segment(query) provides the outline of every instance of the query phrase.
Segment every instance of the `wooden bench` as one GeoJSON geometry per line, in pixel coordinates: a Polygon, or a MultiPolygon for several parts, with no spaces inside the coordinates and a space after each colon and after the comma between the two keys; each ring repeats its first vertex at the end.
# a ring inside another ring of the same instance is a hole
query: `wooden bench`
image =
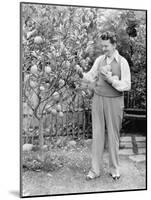
{"type": "Polygon", "coordinates": [[[124,118],[127,119],[143,120],[146,120],[146,110],[145,109],[141,109],[129,108],[125,108],[124,111],[124,118]]]}

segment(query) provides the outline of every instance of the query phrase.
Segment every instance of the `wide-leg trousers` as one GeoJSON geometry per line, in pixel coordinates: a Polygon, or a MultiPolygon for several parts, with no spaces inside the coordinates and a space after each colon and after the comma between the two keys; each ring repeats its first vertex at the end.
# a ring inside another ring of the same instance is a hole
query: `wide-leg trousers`
{"type": "Polygon", "coordinates": [[[122,123],[123,114],[124,102],[124,98],[123,96],[115,97],[105,97],[94,94],[92,104],[92,129],[93,133],[92,146],[92,169],[95,173],[99,175],[103,165],[103,155],[105,139],[105,125],[107,129],[108,138],[109,158],[109,166],[111,173],[115,173],[119,172],[119,154],[118,156],[119,149],[119,145],[120,131],[122,123]]]}

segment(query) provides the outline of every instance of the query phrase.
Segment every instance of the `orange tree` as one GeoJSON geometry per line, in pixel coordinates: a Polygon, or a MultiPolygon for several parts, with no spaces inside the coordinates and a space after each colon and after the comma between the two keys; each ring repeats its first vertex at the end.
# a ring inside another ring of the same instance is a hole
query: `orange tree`
{"type": "Polygon", "coordinates": [[[49,113],[63,117],[63,113],[62,108],[63,102],[72,97],[74,98],[79,90],[77,89],[80,84],[78,71],[89,70],[92,62],[91,58],[88,56],[92,49],[93,39],[97,32],[95,31],[96,27],[96,9],[87,9],[68,7],[58,7],[46,5],[34,5],[26,4],[22,6],[22,31],[23,29],[22,37],[22,64],[23,96],[25,101],[32,111],[33,115],[35,116],[39,123],[40,147],[42,147],[44,143],[43,134],[43,125],[45,114],[49,113]]]}

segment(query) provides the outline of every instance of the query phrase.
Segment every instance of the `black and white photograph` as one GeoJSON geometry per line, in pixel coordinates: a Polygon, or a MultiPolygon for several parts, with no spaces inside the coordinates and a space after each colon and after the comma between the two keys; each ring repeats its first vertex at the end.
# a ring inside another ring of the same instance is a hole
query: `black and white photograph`
{"type": "Polygon", "coordinates": [[[147,85],[147,10],[143,9],[101,7],[93,6],[39,3],[21,2],[20,7],[20,197],[36,197],[81,194],[121,192],[147,190],[147,85]]]}

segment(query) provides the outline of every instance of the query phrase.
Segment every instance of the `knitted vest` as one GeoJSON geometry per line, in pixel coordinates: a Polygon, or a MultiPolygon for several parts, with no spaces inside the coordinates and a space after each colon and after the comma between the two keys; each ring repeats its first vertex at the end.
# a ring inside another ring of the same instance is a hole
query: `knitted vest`
{"type": "MultiPolygon", "coordinates": [[[[107,65],[106,60],[105,58],[104,60],[99,63],[98,70],[98,76],[97,76],[95,84],[94,91],[97,95],[108,97],[115,97],[122,96],[123,94],[123,92],[121,92],[117,91],[113,86],[112,88],[112,85],[107,82],[108,81],[103,80],[102,76],[100,72],[100,68],[106,65],[107,65]]],[[[110,63],[111,67],[112,75],[117,75],[121,80],[121,68],[120,61],[118,64],[117,62],[114,58],[113,61],[110,63]]],[[[119,56],[119,61],[121,60],[121,56],[119,56]]]]}

